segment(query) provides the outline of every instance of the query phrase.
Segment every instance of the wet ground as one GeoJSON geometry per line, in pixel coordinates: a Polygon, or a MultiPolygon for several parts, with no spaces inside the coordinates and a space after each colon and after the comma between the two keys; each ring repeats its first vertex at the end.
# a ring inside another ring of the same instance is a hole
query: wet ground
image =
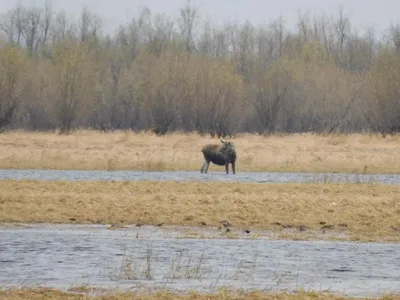
{"type": "MultiPolygon", "coordinates": [[[[104,288],[121,288],[133,289],[145,286],[182,291],[192,290],[201,291],[214,291],[220,287],[267,290],[276,291],[301,289],[333,292],[353,296],[377,296],[382,293],[400,292],[400,249],[398,244],[332,242],[326,241],[280,241],[264,239],[250,239],[243,237],[236,239],[181,239],[177,237],[184,235],[182,229],[175,227],[170,228],[146,226],[112,230],[100,225],[43,225],[7,226],[0,228],[0,287],[9,288],[21,285],[32,287],[38,285],[66,289],[76,286],[86,285],[104,288]]],[[[207,229],[198,229],[205,233],[207,229]]]]}
{"type": "MultiPolygon", "coordinates": [[[[7,288],[18,286],[34,287],[38,285],[64,289],[80,286],[131,289],[146,287],[184,291],[214,291],[220,287],[239,289],[255,289],[269,291],[292,291],[298,289],[333,292],[347,295],[372,297],[389,292],[400,292],[400,249],[398,244],[382,243],[356,243],[325,241],[298,241],[276,240],[271,232],[233,232],[235,239],[221,238],[221,231],[197,228],[156,227],[148,226],[111,229],[101,225],[64,225],[30,224],[26,226],[7,225],[0,227],[0,287],[7,288]],[[254,240],[254,234],[262,237],[254,240]]],[[[258,183],[313,182],[373,183],[400,184],[400,175],[370,174],[366,175],[329,173],[318,174],[308,173],[270,173],[240,172],[235,175],[216,172],[205,174],[198,172],[87,171],[39,170],[0,170],[0,180],[13,179],[48,180],[108,180],[141,181],[146,180],[254,182],[258,183]]]]}
{"type": "Polygon", "coordinates": [[[298,183],[326,182],[357,183],[379,183],[396,185],[400,185],[400,175],[394,174],[353,174],[331,173],[288,173],[258,172],[239,172],[234,175],[221,172],[211,172],[207,174],[202,174],[199,172],[193,172],[177,171],[173,172],[127,171],[88,171],[66,170],[0,170],[0,180],[11,179],[24,180],[68,180],[72,181],[103,180],[128,181],[144,181],[148,180],[163,181],[200,181],[198,182],[211,181],[242,182],[267,183],[287,183],[291,182],[298,183]]]}

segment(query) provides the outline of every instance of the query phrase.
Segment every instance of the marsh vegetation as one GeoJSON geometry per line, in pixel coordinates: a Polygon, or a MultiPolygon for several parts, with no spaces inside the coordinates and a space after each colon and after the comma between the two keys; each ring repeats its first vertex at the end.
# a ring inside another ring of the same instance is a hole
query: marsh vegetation
{"type": "Polygon", "coordinates": [[[223,220],[227,220],[232,226],[232,233],[237,229],[242,231],[246,229],[267,229],[280,233],[282,238],[294,239],[293,231],[299,239],[306,239],[308,233],[319,232],[322,237],[331,233],[343,233],[349,240],[374,241],[399,241],[400,224],[399,222],[400,208],[396,195],[400,192],[400,187],[374,184],[276,184],[171,182],[102,182],[16,181],[0,181],[0,222],[37,223],[73,223],[114,224],[118,225],[133,224],[204,226],[220,227],[223,220]]]}
{"type": "MultiPolygon", "coordinates": [[[[204,159],[200,149],[205,145],[216,143],[216,139],[201,137],[196,134],[171,133],[164,136],[158,136],[149,132],[133,133],[129,131],[120,131],[107,133],[80,130],[67,135],[56,135],[52,132],[39,132],[11,131],[0,135],[0,169],[44,169],[107,170],[186,171],[198,171],[204,159]]],[[[383,137],[379,135],[349,134],[322,135],[306,134],[274,135],[266,137],[246,134],[237,136],[234,140],[238,157],[235,170],[240,173],[245,171],[310,172],[377,173],[400,173],[400,139],[398,135],[383,137]]],[[[216,167],[211,167],[212,172],[221,171],[216,167]]]]}
{"type": "MultiPolygon", "coordinates": [[[[327,300],[367,300],[372,298],[364,298],[360,297],[354,298],[320,292],[312,292],[300,291],[297,293],[280,293],[282,294],[259,292],[258,291],[246,293],[242,292],[232,292],[228,290],[222,290],[218,293],[187,293],[189,294],[174,293],[169,291],[157,292],[126,293],[118,292],[107,292],[102,295],[92,295],[94,290],[95,294],[97,289],[92,289],[85,287],[83,289],[73,290],[68,292],[51,289],[30,289],[26,288],[9,291],[0,291],[0,296],[5,300],[39,300],[43,299],[66,300],[162,300],[216,300],[220,299],[229,300],[308,300],[316,299],[327,300]]],[[[377,300],[398,300],[400,297],[395,295],[387,295],[373,299],[377,300]]]]}

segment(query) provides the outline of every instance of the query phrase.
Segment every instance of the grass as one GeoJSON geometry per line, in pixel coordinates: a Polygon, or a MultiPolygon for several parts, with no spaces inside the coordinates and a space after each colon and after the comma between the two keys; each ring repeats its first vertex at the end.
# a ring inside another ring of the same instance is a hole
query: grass
{"type": "Polygon", "coordinates": [[[332,184],[328,183],[310,184],[263,184],[210,182],[206,183],[190,182],[101,182],[23,181],[5,180],[0,182],[0,222],[41,223],[90,223],[122,225],[127,224],[153,224],[198,226],[220,226],[220,221],[228,220],[234,228],[249,229],[269,229],[281,234],[282,238],[293,239],[293,232],[300,237],[314,231],[321,233],[345,233],[350,240],[369,241],[400,241],[400,186],[389,186],[374,184],[332,184]],[[299,232],[302,225],[303,232],[299,232]]]}
{"type": "MultiPolygon", "coordinates": [[[[172,170],[190,170],[199,171],[203,161],[200,150],[203,145],[209,143],[219,143],[219,141],[194,134],[183,134],[175,133],[160,137],[147,133],[137,133],[118,131],[111,133],[103,133],[96,131],[77,131],[67,136],[46,132],[11,131],[0,135],[0,168],[13,169],[74,169],[97,170],[151,170],[155,171],[172,170]]],[[[234,140],[238,151],[237,171],[269,171],[318,172],[375,173],[400,173],[400,135],[388,136],[355,134],[326,136],[310,134],[275,135],[267,137],[246,134],[237,136],[234,140]]],[[[223,171],[223,168],[211,165],[210,171],[223,171]]]]}
{"type": "MultiPolygon", "coordinates": [[[[93,296],[89,296],[88,293],[81,293],[65,292],[57,290],[42,288],[44,289],[22,289],[7,291],[0,291],[0,299],[5,300],[21,300],[25,299],[34,300],[50,299],[59,300],[82,300],[86,299],[99,300],[157,300],[161,299],[170,300],[215,300],[219,299],[230,300],[310,300],[318,299],[325,300],[334,300],[355,299],[360,300],[372,298],[354,298],[319,292],[314,292],[300,291],[296,293],[267,293],[254,291],[252,292],[234,292],[227,290],[222,290],[217,293],[191,293],[179,294],[167,291],[163,291],[150,293],[120,293],[116,292],[112,293],[93,296]]],[[[400,296],[394,295],[387,295],[380,297],[376,297],[372,299],[383,300],[399,300],[400,296]]]]}
{"type": "MultiPolygon", "coordinates": [[[[203,251],[201,254],[194,254],[189,251],[175,253],[171,253],[169,260],[169,265],[165,269],[165,262],[160,262],[151,245],[148,245],[145,254],[133,253],[124,253],[121,263],[112,262],[112,266],[108,274],[109,279],[113,281],[134,280],[154,280],[158,283],[168,284],[175,280],[208,280],[210,276],[218,274],[216,282],[210,283],[210,288],[222,278],[225,280],[238,280],[237,273],[241,271],[251,273],[254,275],[254,271],[256,267],[255,263],[251,266],[246,259],[247,265],[241,269],[239,265],[233,274],[229,274],[226,271],[219,269],[217,265],[215,268],[211,267],[211,262],[205,256],[203,251]],[[153,270],[163,270],[163,276],[153,274],[153,270]]],[[[247,281],[253,279],[252,275],[247,281]]]]}

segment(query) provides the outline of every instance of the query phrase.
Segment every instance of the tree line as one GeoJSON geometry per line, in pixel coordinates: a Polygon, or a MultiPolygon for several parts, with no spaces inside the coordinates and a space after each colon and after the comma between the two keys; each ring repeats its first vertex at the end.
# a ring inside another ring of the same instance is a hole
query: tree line
{"type": "Polygon", "coordinates": [[[20,4],[0,16],[0,130],[23,128],[27,130],[59,130],[64,134],[75,128],[89,128],[106,131],[118,129],[151,130],[160,135],[175,130],[226,137],[241,132],[264,134],[306,132],[328,133],[335,132],[367,132],[394,133],[400,130],[400,25],[392,24],[379,39],[372,28],[360,32],[353,27],[343,8],[331,15],[323,14],[311,17],[308,13],[299,13],[295,30],[289,30],[284,19],[280,17],[261,25],[233,22],[218,26],[202,19],[199,10],[190,2],[180,9],[178,18],[174,19],[162,14],[153,15],[148,8],[143,9],[126,24],[121,24],[113,34],[104,33],[101,18],[85,8],[74,22],[64,11],[54,12],[49,1],[43,7],[25,7],[20,4]]]}

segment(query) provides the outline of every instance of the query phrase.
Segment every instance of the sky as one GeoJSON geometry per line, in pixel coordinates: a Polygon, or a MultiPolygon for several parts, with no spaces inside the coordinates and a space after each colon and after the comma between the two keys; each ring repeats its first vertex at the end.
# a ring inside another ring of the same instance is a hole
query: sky
{"type": "MultiPolygon", "coordinates": [[[[299,11],[314,13],[318,14],[323,12],[329,15],[338,13],[341,4],[346,14],[350,17],[353,27],[359,30],[369,27],[374,27],[378,35],[390,26],[391,22],[400,24],[400,0],[394,0],[292,0],[191,0],[197,6],[203,19],[209,19],[216,24],[222,24],[227,21],[236,21],[243,22],[248,19],[253,24],[267,23],[282,16],[289,28],[293,28],[297,21],[299,11]]],[[[153,13],[164,13],[174,18],[178,16],[180,8],[186,4],[187,0],[59,0],[51,0],[54,12],[63,9],[77,17],[84,6],[102,17],[103,27],[107,32],[113,32],[118,25],[126,23],[133,17],[137,16],[143,7],[148,6],[153,13]]],[[[0,0],[0,13],[15,7],[19,1],[24,6],[42,6],[45,0],[0,0]]]]}

